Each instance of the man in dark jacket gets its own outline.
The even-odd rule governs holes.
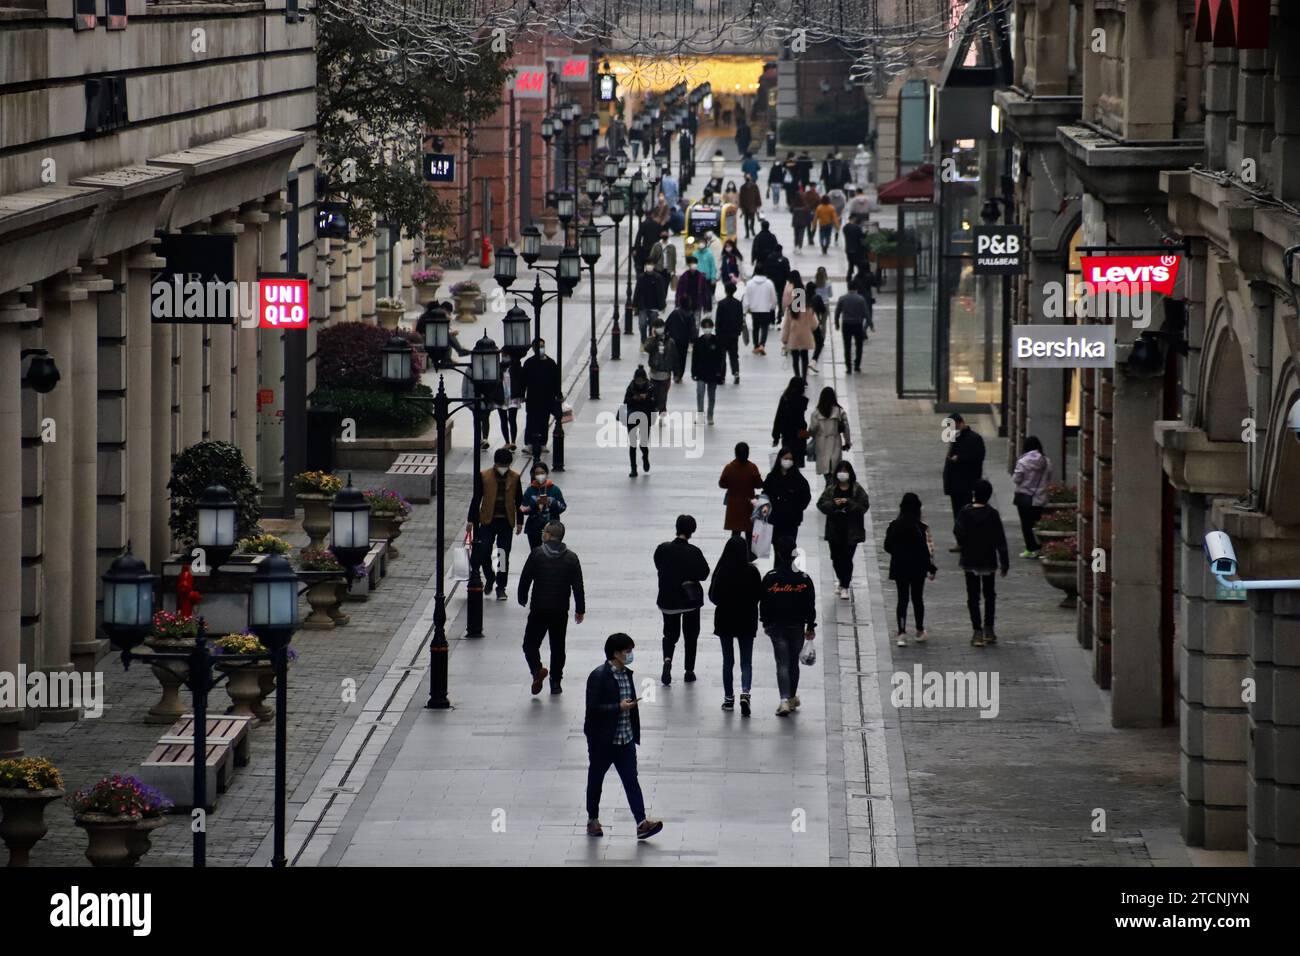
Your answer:
[[[694,301],[689,293],[683,296],[679,291],[676,308],[670,313],[665,324],[665,334],[675,345],[675,364],[673,370],[674,382],[681,383],[684,375],[689,349],[697,334],[695,320]]]
[[[700,583],[709,577],[710,568],[700,549],[688,542],[698,525],[691,515],[680,515],[676,520],[676,538],[658,546],[654,554],[654,562],[658,575],[657,605],[663,616],[663,666],[661,680],[664,685],[671,684],[671,661],[679,635],[685,637],[685,682],[695,682],[694,668],[704,592]]]
[[[650,323],[666,305],[666,287],[651,263],[647,262],[637,279],[633,294],[632,305],[637,314],[640,340],[643,344],[647,340]]]
[[[707,396],[707,424],[714,425],[714,411],[717,385],[724,383],[726,375],[726,355],[718,338],[714,333],[713,320],[705,316],[701,324],[700,336],[696,341],[692,350],[691,369],[692,378],[696,382],[697,404],[697,414],[704,413]]]
[[[779,302],[783,301],[783,292],[788,279],[791,267],[789,261],[783,254],[783,247],[778,243],[773,252],[765,261],[765,273],[772,282]],[[776,315],[776,325],[780,327],[783,309],[778,309]]]
[[[520,376],[526,413],[525,442],[530,448],[534,459],[539,459],[547,443],[550,427],[550,417],[558,411],[561,401],[561,380],[559,367],[555,360],[547,355],[544,341],[539,339],[534,342],[534,355],[523,363]]]
[[[718,302],[716,313],[716,334],[720,345],[729,362],[735,385],[739,383],[739,364],[738,355],[739,341],[744,333],[744,315],[742,303],[735,296],[736,286],[732,283],[724,283],[724,298]],[[722,379],[725,381],[725,368]]]
[[[869,307],[864,296],[859,292],[856,283],[850,283],[848,292],[837,299],[834,319],[836,328],[841,330],[843,341],[846,373],[861,370],[861,364],[863,345],[867,338],[866,333],[869,316]]]
[[[814,583],[809,575],[793,567],[795,540],[789,537],[779,537],[774,542],[775,566],[762,579],[762,596],[760,600],[760,619],[773,644],[776,661],[778,686],[781,700],[776,712],[777,716],[789,716],[801,703],[797,695],[799,676],[799,655],[806,639],[810,640],[815,636],[816,618],[816,599]]]
[[[523,530],[523,516],[518,509],[522,499],[520,474],[510,468],[514,456],[507,448],[499,448],[494,455],[494,466],[477,474],[467,517],[467,531],[474,532],[473,553],[475,563],[483,568],[485,592],[491,592],[495,584],[498,600],[505,600],[507,585],[512,534],[517,535]]]
[[[587,681],[584,729],[589,751],[589,768],[587,790],[588,836],[603,837],[603,829],[598,818],[603,781],[611,764],[615,767],[623,784],[637,828],[637,839],[649,838],[663,829],[662,821],[648,819],[645,812],[643,795],[637,778],[636,749],[640,739],[640,725],[633,671],[627,666],[632,662],[634,642],[626,633],[614,633],[605,642],[606,662],[592,671]]]
[[[848,222],[844,224],[841,231],[844,242],[844,253],[846,257],[846,285],[852,288],[854,271],[865,258],[864,251],[865,234],[860,218],[854,215],[850,215]]]
[[[771,232],[769,222],[765,219],[760,221],[759,232],[754,237],[751,247],[751,261],[756,265],[762,262],[777,249],[779,242],[775,234]]]
[[[688,255],[686,259],[687,269],[679,276],[676,287],[676,303],[679,308],[689,302],[689,308],[701,315],[712,311],[712,283],[699,269],[695,255]]]
[[[954,531],[961,555],[960,565],[965,573],[968,607],[973,629],[972,646],[979,647],[995,644],[997,639],[994,629],[996,594],[996,572],[1005,577],[1009,568],[1009,555],[1003,525],[998,511],[987,503],[992,495],[992,485],[986,480],[980,479],[973,484],[973,502],[965,506],[957,516]],[[981,591],[983,598],[983,615],[981,619]]]
[[[982,437],[967,425],[961,413],[954,412],[949,415],[957,432],[948,448],[943,471],[943,490],[950,498],[954,519],[971,500],[971,495],[977,481],[982,478],[982,468],[985,457],[985,447]],[[956,552],[959,548],[955,547],[950,550]]]
[[[519,605],[529,608],[522,648],[532,676],[531,694],[539,694],[544,681],[549,674],[552,694],[560,694],[565,655],[565,641],[570,598],[572,591],[575,623],[582,623],[585,613],[585,596],[581,564],[577,556],[563,544],[565,529],[562,523],[553,520],[543,530],[542,545],[531,553],[521,573],[518,594]],[[549,635],[551,666],[549,670],[541,664],[539,651],[542,639]],[[532,590],[531,605],[529,601],[530,586]]]

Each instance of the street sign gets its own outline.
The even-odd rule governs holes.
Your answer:
[[[537,66],[535,67],[522,67],[518,68],[514,78],[513,94],[517,98],[528,98],[545,99],[547,95],[548,79],[546,67]]]
[[[1025,272],[1023,227],[1017,225],[976,225],[973,230],[975,242],[974,273],[978,275],[1015,275]]]
[[[589,83],[589,76],[590,58],[585,56],[572,56],[561,60],[559,73],[562,83]]]
[[[166,260],[167,266],[153,273],[151,287],[151,315],[153,324],[233,324],[238,297],[233,297],[235,266],[235,236],[191,234],[163,234],[155,253]]]
[[[423,172],[425,180],[432,182],[453,182],[455,178],[455,154],[443,153],[424,153],[423,158]]]

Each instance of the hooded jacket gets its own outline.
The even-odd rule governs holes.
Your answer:
[[[1000,569],[1005,572],[1009,567],[1009,554],[1003,526],[998,511],[991,506],[965,505],[958,514],[954,528],[954,534],[961,551],[959,564],[964,570],[976,572],[989,572]]]
[[[518,588],[519,604],[532,610],[568,613],[571,591],[575,613],[585,614],[585,596],[580,559],[562,542],[545,542],[530,553],[521,573]],[[530,586],[532,590],[531,605],[529,601]]]
[[[1030,494],[1033,506],[1040,507],[1047,503],[1047,489],[1051,479],[1052,470],[1050,460],[1039,451],[1034,450],[1024,454],[1017,462],[1013,474],[1014,487],[1016,494]]]
[[[626,426],[630,429],[636,426],[640,420],[634,420],[632,416],[638,414],[645,416],[644,421],[648,423],[654,414],[656,407],[656,393],[653,385],[648,377],[640,383],[634,378],[626,390],[624,398],[625,411],[623,421]]]

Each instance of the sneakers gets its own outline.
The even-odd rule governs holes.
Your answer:
[[[653,820],[646,818],[637,828],[637,837],[640,841],[646,839],[662,831],[664,825],[661,821]]]
[[[983,631],[979,629],[974,629],[971,641],[971,646],[976,647],[983,647],[985,643],[983,639]]]
[[[920,630],[916,636],[914,640],[918,643],[925,643],[928,639],[928,633],[924,630]]]
[[[499,588],[496,592],[496,599],[499,601],[504,601],[508,599],[507,591],[503,588]]]
[[[725,697],[721,706],[722,711],[732,712],[735,708],[735,697]]]
[[[545,680],[549,673],[549,671],[546,667],[542,666],[533,676],[531,688],[531,693],[535,695],[539,694],[543,686]]]
[[[1020,553],[1019,557],[1027,559],[1038,559],[1038,552],[1025,549]]]
[[[810,360],[808,364],[808,368],[810,372],[818,372],[818,362]]]
[[[986,628],[983,632],[983,640],[985,645],[992,645],[997,643],[997,636],[991,628]]]
[[[751,715],[751,695],[748,693],[741,693],[740,702],[742,716],[747,717]]]
[[[661,675],[661,683],[666,686],[671,684],[671,659],[665,659]]]
[[[714,425],[714,419],[711,415],[707,419],[707,425],[712,426]]]
[[[485,450],[490,447],[490,441],[487,439],[483,439],[480,444],[480,448]]]
[[[737,385],[740,383],[740,377],[738,374],[733,377],[733,383]]]
[[[603,837],[603,830],[599,820],[594,820],[587,823],[586,832],[589,837]]]
[[[792,711],[788,700],[782,700],[776,710],[775,715],[779,717],[788,717]]]
[[[905,633],[901,630],[897,636],[896,642],[896,646],[901,647],[905,647],[907,643]]]
[[[851,597],[851,588],[847,587],[841,587],[839,590],[839,597],[843,600],[849,600]]]
[[[798,708],[801,704],[800,698],[796,695],[790,697],[788,702],[791,710]]]
[[[686,671],[684,677],[685,682],[695,682],[697,678],[693,671]]]

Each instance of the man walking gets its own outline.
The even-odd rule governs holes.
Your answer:
[[[543,339],[537,339],[534,344],[534,355],[525,362],[521,369],[523,396],[526,412],[525,441],[535,461],[545,449],[550,430],[550,416],[559,410],[561,402],[561,380],[559,367],[554,359],[547,356]]]
[[[697,416],[704,413],[707,396],[707,424],[713,426],[716,391],[717,386],[725,382],[726,374],[726,354],[720,341],[714,334],[713,320],[706,316],[701,323],[700,334],[692,347],[691,374],[696,384]]]
[[[864,233],[861,218],[850,213],[849,221],[844,224],[841,230],[844,242],[844,251],[846,258],[846,285],[852,287],[855,269],[863,259]]]
[[[499,448],[494,455],[494,466],[479,473],[476,478],[467,518],[467,531],[474,531],[473,552],[476,564],[484,569],[484,592],[491,592],[495,584],[497,600],[505,600],[512,536],[521,533],[523,528],[522,516],[518,509],[522,499],[520,474],[510,468],[514,456],[507,448]]]
[[[576,554],[568,550],[563,542],[565,527],[560,521],[552,521],[543,529],[542,544],[530,554],[521,573],[518,594],[519,605],[529,608],[522,648],[532,676],[531,694],[539,694],[549,673],[551,694],[561,694],[570,595],[572,591],[575,623],[582,623],[585,613],[585,596],[581,564]],[[549,635],[551,669],[542,666],[539,652],[542,640]],[[533,593],[529,604],[530,587]]]
[[[735,384],[739,384],[739,362],[738,355],[739,341],[745,333],[743,304],[735,298],[736,286],[732,283],[727,281],[724,285],[724,297],[718,302],[716,312],[716,332],[720,346],[728,359]],[[725,368],[722,379],[725,381]]]
[[[995,632],[996,574],[1006,577],[1009,567],[1009,554],[1003,525],[998,511],[988,504],[992,494],[991,482],[979,478],[972,489],[973,501],[962,508],[955,521],[954,532],[961,556],[959,562],[965,576],[968,609],[973,630],[971,645],[977,647],[996,644],[997,636]],[[983,599],[983,613],[981,617],[981,595]]]
[[[746,283],[742,301],[743,310],[751,314],[753,321],[753,354],[765,354],[765,345],[769,328],[775,317],[780,300],[773,284],[766,274],[766,266],[760,262],[755,268],[754,276]]]
[[[589,766],[587,790],[587,834],[596,838],[604,835],[599,819],[599,807],[604,779],[610,766],[614,766],[623,784],[637,828],[637,839],[652,837],[663,829],[663,822],[647,818],[641,789],[637,778],[636,749],[640,739],[640,726],[633,672],[628,666],[633,660],[634,641],[626,633],[614,633],[605,642],[606,662],[593,670],[587,681],[584,729],[589,751]]]
[[[864,296],[858,291],[856,283],[850,283],[848,292],[838,298],[834,316],[835,327],[842,332],[845,368],[846,373],[860,371],[863,347],[866,336],[869,309]]]
[[[685,682],[695,682],[694,668],[700,624],[700,611],[704,601],[704,592],[701,584],[710,574],[709,565],[699,548],[689,542],[698,525],[692,515],[680,515],[676,520],[676,538],[658,546],[654,554],[654,562],[658,576],[657,604],[663,617],[663,666],[661,680],[664,685],[671,684],[671,662],[679,636],[685,637]]]
[[[805,641],[814,639],[816,623],[816,603],[814,582],[807,574],[794,568],[795,539],[785,535],[774,541],[775,564],[762,580],[760,604],[760,621],[773,643],[780,700],[776,716],[788,717],[801,703],[797,694],[799,679],[799,657]]]
[[[943,492],[950,497],[954,520],[970,501],[976,484],[982,477],[982,468],[985,456],[985,447],[982,437],[968,426],[960,412],[952,412],[949,417],[956,431],[953,440],[948,447],[943,472]],[[955,553],[961,549],[956,545],[951,551]]]
[[[754,237],[751,247],[751,260],[756,268],[761,263],[767,259],[777,248],[779,243],[775,234],[771,232],[769,220],[763,219],[760,223],[759,233]]]

